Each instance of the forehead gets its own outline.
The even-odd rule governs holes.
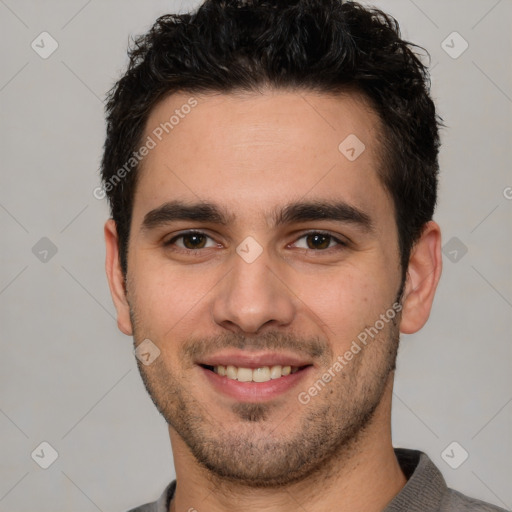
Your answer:
[[[230,205],[239,214],[255,220],[254,213],[273,210],[278,205],[301,199],[320,200],[340,198],[377,215],[376,206],[391,209],[391,203],[378,177],[380,162],[379,136],[381,128],[380,120],[360,95],[348,94],[334,96],[301,91],[269,91],[259,93],[215,94],[194,95],[185,93],[173,94],[162,101],[152,110],[146,124],[143,141],[151,140],[155,143],[142,162],[135,199],[134,219],[139,208],[147,210],[173,199],[198,200]]]

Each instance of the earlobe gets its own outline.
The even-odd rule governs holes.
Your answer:
[[[400,326],[400,331],[405,334],[412,334],[421,329],[428,319],[431,309],[435,293],[441,274],[442,267],[441,244],[441,236],[440,229],[437,223],[431,221],[426,224],[421,236],[412,249],[410,256],[404,293],[402,316]]]
[[[129,335],[133,334],[132,326],[130,316],[130,310],[126,294],[124,275],[121,268],[119,256],[119,243],[116,225],[113,219],[109,219],[105,224],[104,228],[104,232],[106,248],[106,254],[105,267],[111,294],[117,313],[117,319],[118,327],[124,334]]]

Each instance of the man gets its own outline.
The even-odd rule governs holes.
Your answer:
[[[168,424],[177,476],[157,502],[134,509],[140,511],[366,511],[490,511],[501,510],[448,489],[438,469],[424,453],[392,447],[390,422],[392,386],[400,333],[416,333],[427,322],[441,270],[440,228],[432,219],[436,198],[440,122],[428,93],[428,74],[410,44],[401,40],[396,22],[382,12],[335,0],[254,1],[208,0],[193,14],[162,17],[134,46],[128,70],[112,90],[107,107],[108,127],[102,167],[103,185],[111,204],[112,218],[106,223],[107,273],[121,331],[133,336],[139,369],[150,396]]]

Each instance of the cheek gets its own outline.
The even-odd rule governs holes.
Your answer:
[[[131,304],[136,313],[139,329],[145,330],[140,334],[164,342],[171,338],[179,337],[184,330],[188,337],[196,327],[198,318],[205,319],[205,312],[208,307],[208,293],[215,285],[215,276],[210,272],[204,272],[200,273],[191,271],[191,267],[180,269],[168,263],[155,262],[150,259],[134,258],[132,267],[134,277],[131,298]]]
[[[341,343],[350,345],[351,340],[367,326],[373,324],[390,306],[391,289],[386,279],[378,279],[367,267],[363,269],[355,269],[344,272],[333,272],[328,279],[323,280],[321,286],[319,281],[308,283],[303,295],[309,298],[304,301],[328,327],[327,335],[330,337],[334,336]]]

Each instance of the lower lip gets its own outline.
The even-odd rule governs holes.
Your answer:
[[[236,400],[241,401],[260,402],[273,399],[286,392],[295,386],[309,374],[313,367],[311,366],[306,367],[292,374],[264,382],[242,382],[219,375],[216,373],[200,366],[200,369],[211,384],[216,390]]]

